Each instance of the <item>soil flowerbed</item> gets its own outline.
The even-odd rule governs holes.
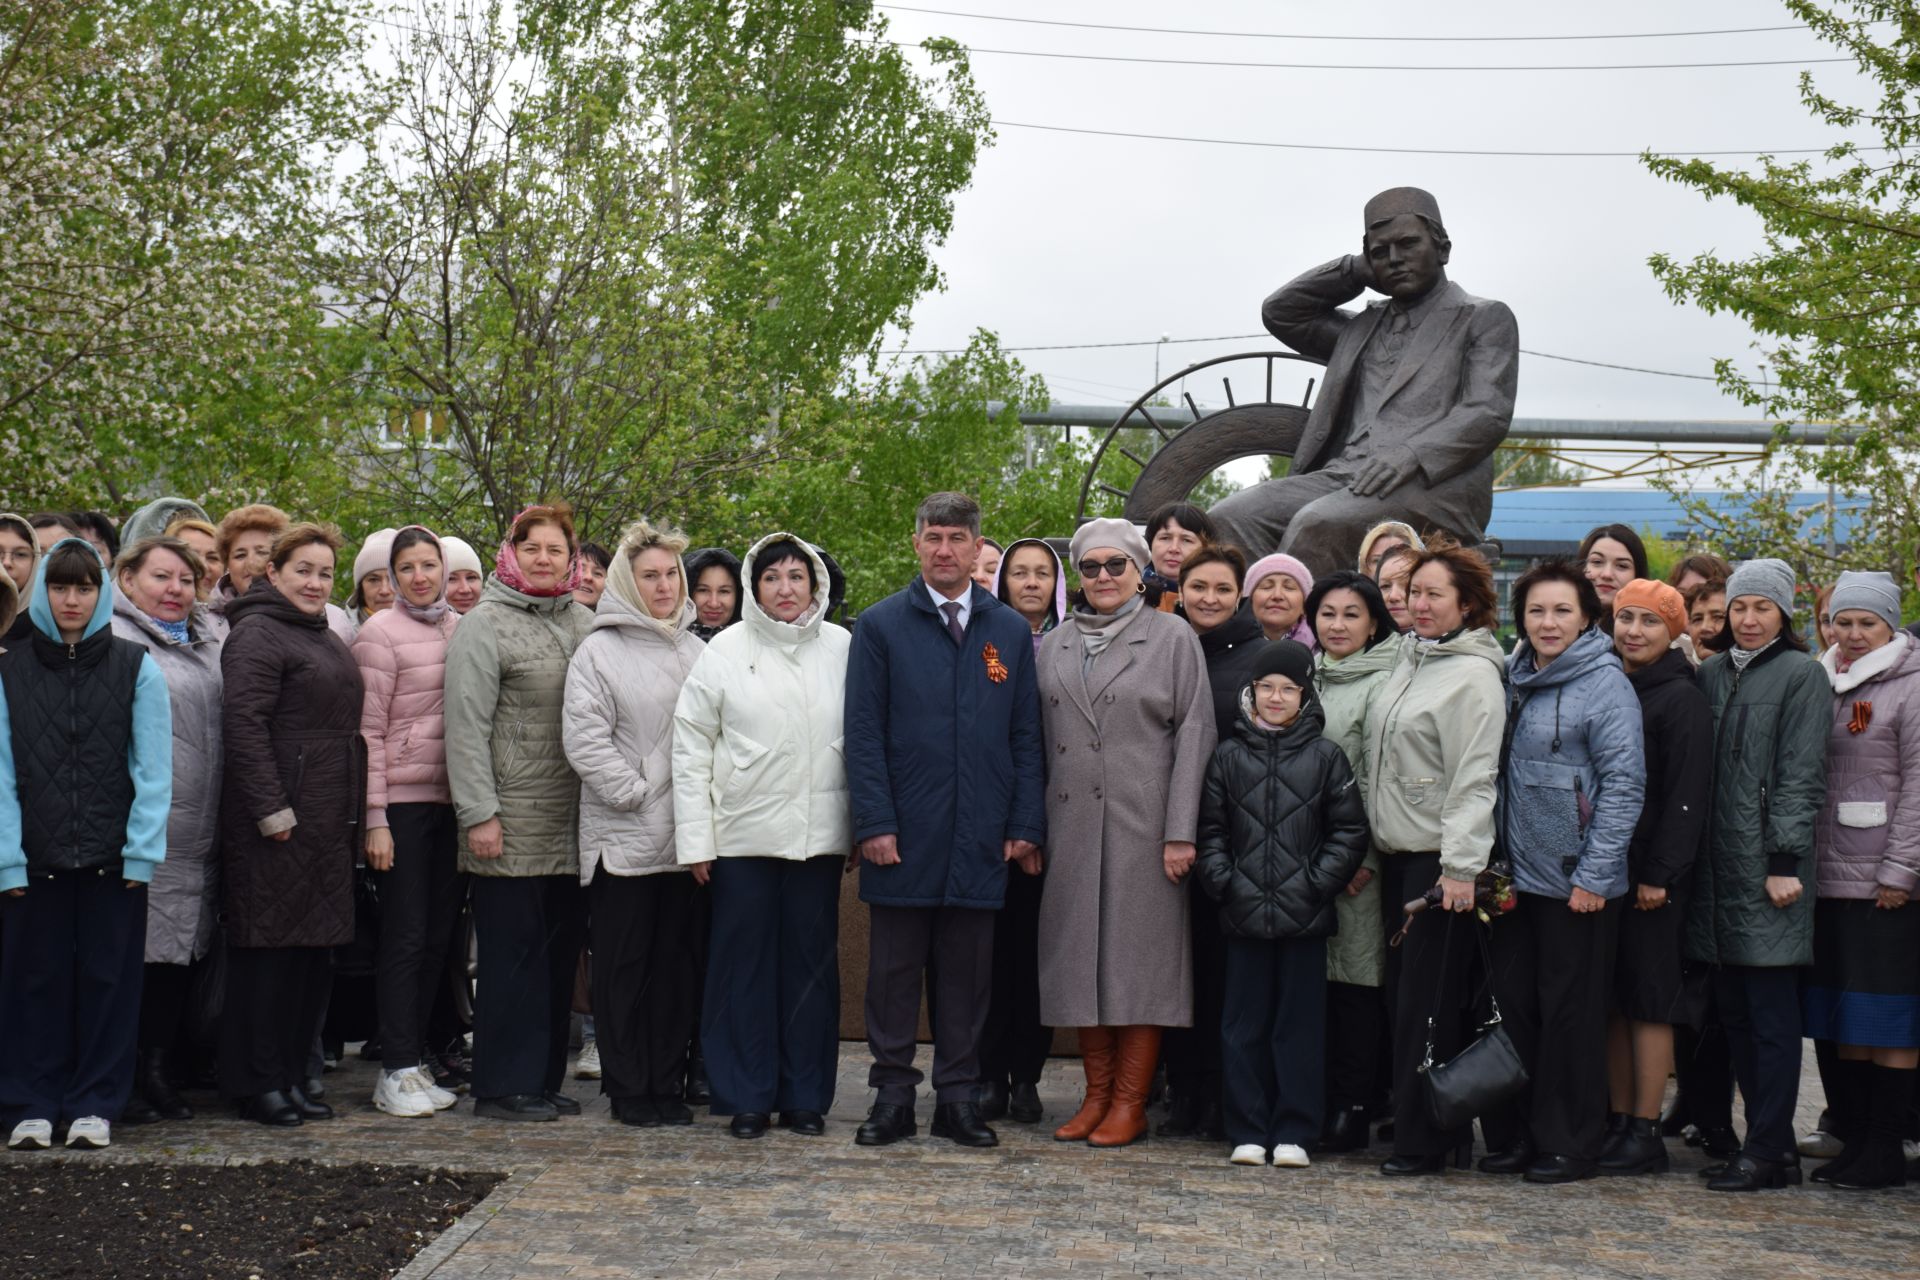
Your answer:
[[[206,1280],[210,1277],[267,1280],[297,1277],[385,1280],[488,1193],[504,1175],[366,1163],[334,1167],[305,1161],[241,1166],[178,1165],[51,1158],[0,1162],[1,1277],[33,1277],[37,1280]]]

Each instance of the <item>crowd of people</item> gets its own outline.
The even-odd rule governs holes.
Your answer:
[[[534,1122],[580,1111],[566,1091],[574,1014],[591,1010],[577,1074],[598,1077],[620,1124],[687,1125],[703,1103],[739,1138],[825,1132],[838,1068],[840,879],[855,868],[871,921],[865,1015],[875,1099],[854,1140],[881,1147],[918,1133],[917,1026],[928,1008],[935,1137],[989,1148],[997,1121],[1040,1122],[1039,1078],[1057,1028],[1075,1029],[1085,1092],[1054,1138],[1112,1148],[1140,1140],[1163,1087],[1161,1135],[1219,1142],[1234,1164],[1306,1167],[1315,1154],[1390,1145],[1384,1175],[1429,1175],[1472,1162],[1473,1133],[1430,1104],[1428,1075],[1497,1021],[1525,1067],[1527,1086],[1481,1114],[1482,1172],[1544,1183],[1667,1171],[1669,1137],[1705,1147],[1709,1189],[1755,1191],[1812,1178],[1852,1190],[1903,1183],[1920,1048],[1920,786],[1920,661],[1889,574],[1848,571],[1817,597],[1814,646],[1796,624],[1797,579],[1785,562],[1690,555],[1657,581],[1632,529],[1596,528],[1573,560],[1536,563],[1511,586],[1508,653],[1492,569],[1477,551],[1392,521],[1368,532],[1354,568],[1318,577],[1289,554],[1247,560],[1195,506],[1085,523],[1069,542],[984,540],[973,500],[941,492],[914,513],[915,580],[843,625],[844,579],[828,553],[794,532],[771,531],[738,556],[640,520],[610,549],[582,540],[565,503],[518,512],[487,570],[471,545],[414,524],[369,533],[346,565],[340,532],[257,503],[212,518],[191,500],[157,499],[130,516],[0,514],[0,1113],[14,1149],[108,1145],[113,1125],[190,1119],[182,1087],[209,1080],[251,1120],[288,1127],[330,1118],[322,1074],[345,954],[367,957],[379,1111],[424,1119],[470,1095],[477,1116]],[[1827,1105],[1817,1132],[1794,1134],[1804,1037],[1815,1040]]]

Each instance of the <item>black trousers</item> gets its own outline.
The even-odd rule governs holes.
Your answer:
[[[476,1099],[557,1092],[565,1076],[572,992],[583,935],[584,896],[576,875],[523,877],[472,876],[470,888],[478,944],[480,993],[475,1010],[472,1092]]]
[[[597,868],[588,891],[592,959],[590,985],[595,1034],[602,1066],[602,1093],[615,1098],[679,1100],[684,1088],[688,1028],[692,1015],[692,986],[687,937],[694,900],[692,875],[680,870],[624,877],[610,873],[604,863]]]
[[[869,970],[864,1010],[873,1062],[868,1083],[878,1089],[878,1102],[912,1108],[923,1075],[914,1065],[923,979],[934,984],[929,1010],[934,1039],[933,1082],[937,1103],[970,1102],[981,1075],[979,1048],[991,992],[995,911],[952,907],[871,906]]]
[[[148,962],[143,965],[142,988],[139,1019],[138,1046],[140,1050],[171,1050],[180,1038],[193,982],[192,965]]]
[[[1430,1156],[1446,1153],[1470,1138],[1470,1130],[1451,1132],[1437,1128],[1430,1117],[1419,1069],[1425,1052],[1431,1015],[1435,1061],[1450,1060],[1468,1042],[1475,971],[1478,967],[1477,945],[1467,928],[1481,928],[1478,918],[1468,913],[1428,912],[1417,918],[1401,945],[1387,950],[1387,990],[1392,1019],[1395,1122],[1394,1151],[1399,1155]],[[1390,853],[1382,857],[1383,911],[1391,913],[1397,929],[1401,905],[1431,888],[1439,877],[1440,861],[1438,852]]]
[[[693,884],[693,896],[688,918],[687,951],[691,980],[691,991],[688,1054],[692,1056],[704,1056],[701,1044],[701,1022],[713,924],[712,892],[710,887]]]
[[[223,1094],[238,1099],[293,1087],[307,1077],[314,1030],[323,1016],[332,978],[330,948],[320,947],[239,947],[229,945],[226,994],[221,1020],[220,1083]]]
[[[1009,871],[1005,903],[995,924],[992,959],[992,988],[980,1052],[983,1080],[1004,1085],[1038,1083],[1051,1046],[1053,1031],[1040,1020],[1038,969],[1039,908],[1045,877],[1027,875],[1015,868]]]
[[[1383,1047],[1387,1037],[1388,1009],[1382,988],[1330,981],[1327,985],[1326,1071],[1328,1086],[1327,1104],[1333,1109],[1371,1108],[1381,1097]]]
[[[44,1119],[57,1125],[87,1116],[117,1121],[132,1091],[138,1031],[147,910],[146,887],[127,888],[118,861],[106,870],[31,874],[23,896],[0,895],[0,1061],[0,1121],[9,1127],[24,1119]]]
[[[1225,939],[1221,1049],[1223,1122],[1227,1138],[1232,1145],[1253,1144],[1269,1148],[1281,1144],[1308,1145],[1320,1137],[1325,1097],[1326,946],[1325,939]]]
[[[1799,972],[1795,967],[1724,966],[1715,973],[1715,993],[1748,1123],[1743,1150],[1748,1154],[1769,1161],[1797,1160],[1793,1122],[1802,1062]]]
[[[1529,1088],[1515,1103],[1481,1119],[1489,1147],[1500,1151],[1530,1138],[1538,1152],[1589,1160],[1599,1158],[1608,1107],[1607,1028],[1618,931],[1615,899],[1599,912],[1575,914],[1562,899],[1519,892],[1518,905],[1491,925],[1492,983],[1508,1033],[1529,1072]]]
[[[426,1059],[428,1023],[444,977],[444,967],[466,885],[459,870],[457,825],[452,806],[433,803],[389,804],[387,814],[394,851],[392,869],[374,874],[381,907],[376,976],[379,1033],[384,1069],[390,1071],[417,1066]]]
[[[1675,1077],[1687,1122],[1703,1129],[1731,1127],[1734,1082],[1732,1062],[1725,1031],[1720,1021],[1718,1002],[1711,994],[1711,979],[1700,1028],[1675,1026]]]
[[[832,1107],[837,1073],[839,1016],[838,915],[844,856],[827,855],[801,860],[724,856],[711,863],[712,936],[702,1019],[702,1043],[709,1073],[713,1115],[803,1110],[825,1113]]]
[[[1222,1085],[1222,1029],[1227,941],[1220,932],[1219,906],[1206,896],[1195,876],[1187,882],[1193,982],[1193,1021],[1191,1027],[1167,1029],[1163,1041],[1168,1086],[1173,1093],[1205,1099],[1218,1099]]]

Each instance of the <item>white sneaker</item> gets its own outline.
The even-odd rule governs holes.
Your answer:
[[[590,1038],[585,1040],[575,1066],[574,1075],[576,1079],[600,1079],[602,1075],[599,1050],[596,1039]]]
[[[431,1086],[423,1080],[417,1068],[408,1068],[382,1073],[376,1086],[374,1102],[378,1110],[394,1116],[413,1118],[432,1116],[437,1108],[428,1090]]]
[[[48,1149],[52,1144],[53,1127],[50,1121],[43,1119],[21,1120],[13,1129],[7,1143],[11,1150]]]
[[[1230,1164],[1247,1166],[1263,1166],[1266,1161],[1266,1151],[1263,1146],[1256,1144],[1242,1144],[1235,1147],[1229,1157]]]
[[[71,1121],[65,1146],[72,1148],[104,1149],[110,1145],[110,1126],[108,1121],[98,1116],[88,1116]]]
[[[446,1110],[458,1103],[458,1094],[436,1085],[430,1070],[423,1064],[414,1070],[424,1083],[435,1110]]]
[[[1311,1164],[1307,1151],[1301,1146],[1290,1144],[1280,1144],[1273,1149],[1272,1162],[1275,1168],[1307,1168]]]

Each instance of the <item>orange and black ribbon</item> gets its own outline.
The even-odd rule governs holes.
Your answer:
[[[1848,729],[1851,734],[1857,735],[1865,732],[1869,725],[1872,717],[1872,705],[1870,701],[1856,701],[1853,705],[1852,717],[1849,722]]]
[[[983,647],[983,655],[988,679],[996,684],[1005,682],[1010,673],[1007,667],[1002,663],[996,646],[989,642]]]

